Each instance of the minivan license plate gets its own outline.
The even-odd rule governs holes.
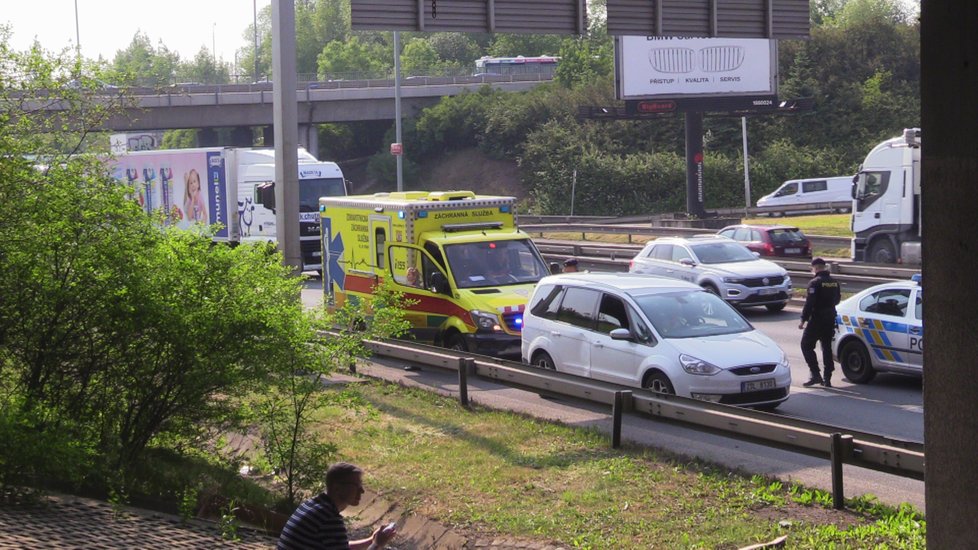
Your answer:
[[[797,254],[801,252],[801,248],[786,248],[785,251],[786,254]]]
[[[772,389],[776,388],[776,380],[772,378],[768,379],[765,379],[753,381],[742,382],[741,387],[741,392],[751,392]]]

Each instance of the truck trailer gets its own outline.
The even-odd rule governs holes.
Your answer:
[[[428,192],[416,191],[342,197],[320,198],[322,247],[326,258],[323,280],[325,306],[333,310],[348,301],[370,297],[377,285],[391,280],[412,304],[407,307],[406,316],[411,323],[411,332],[418,340],[458,350],[504,357],[519,357],[523,310],[535,285],[549,270],[529,236],[516,227],[515,197],[478,195],[469,191]]]
[[[918,127],[903,130],[902,135],[881,142],[870,151],[856,176],[853,194],[851,255],[854,261],[862,261],[875,263],[901,263],[913,265],[921,264],[921,132]]]
[[[276,224],[274,207],[275,151],[271,148],[209,147],[131,152],[117,155],[112,161],[114,177],[134,188],[134,195],[148,214],[160,216],[164,224],[187,228],[196,224],[217,225],[213,240],[235,244],[253,241],[276,242]],[[341,170],[334,162],[321,162],[300,147],[298,155],[300,246],[304,272],[322,270],[322,253],[320,247],[318,201],[320,197],[346,195],[347,187]]]

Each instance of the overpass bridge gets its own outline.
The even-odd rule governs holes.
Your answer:
[[[96,95],[126,95],[132,98],[118,114],[105,120],[101,129],[115,131],[186,129],[202,129],[201,145],[209,145],[207,136],[214,136],[213,128],[235,127],[236,141],[248,141],[237,145],[250,145],[250,127],[265,127],[266,144],[270,143],[273,120],[272,82],[261,82],[252,84],[199,85],[179,85],[163,88],[116,88],[99,90]],[[376,80],[336,80],[321,82],[301,82],[296,92],[300,143],[311,151],[317,150],[315,124],[379,120],[394,120],[394,79]],[[511,92],[528,90],[550,79],[542,75],[479,75],[481,76],[409,77],[401,81],[402,114],[408,117],[448,96],[477,91],[484,86]],[[57,109],[56,105],[47,108]]]

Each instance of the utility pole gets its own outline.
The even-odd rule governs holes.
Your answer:
[[[253,82],[258,82],[258,57],[259,53],[258,48],[258,38],[257,15],[257,0],[253,0],[253,23],[254,45],[253,57],[254,67],[254,73]]]
[[[272,0],[272,36],[273,115],[275,158],[275,219],[277,227],[278,248],[283,252],[285,265],[291,266],[297,274],[301,271],[302,263],[299,228],[298,155],[298,133],[296,53],[295,31],[296,27],[294,0]]]
[[[395,95],[395,141],[403,147],[402,143],[401,124],[401,105],[400,74],[400,47],[399,32],[395,30],[393,34],[394,40],[394,63]],[[403,192],[403,148],[400,154],[395,155],[396,159],[396,174],[397,192]]]
[[[75,15],[76,31],[76,57],[79,62],[81,59],[80,28],[79,21],[78,0],[74,0]]]

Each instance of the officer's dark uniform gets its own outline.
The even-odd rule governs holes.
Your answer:
[[[831,385],[830,380],[834,368],[831,345],[836,326],[836,307],[841,297],[840,287],[827,270],[817,272],[808,285],[805,304],[801,316],[801,321],[809,323],[805,326],[801,342],[801,349],[805,360],[811,372],[811,379],[803,385],[808,386],[816,384]],[[816,342],[820,342],[823,356],[824,375],[820,374],[817,357],[815,350]],[[813,266],[826,264],[820,257],[812,261]]]

